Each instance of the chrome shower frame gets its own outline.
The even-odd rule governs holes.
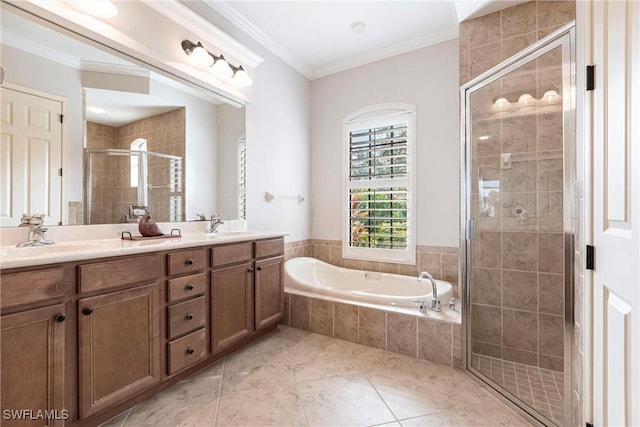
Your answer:
[[[574,425],[571,407],[573,389],[572,362],[574,358],[574,258],[575,214],[574,184],[576,177],[575,97],[576,75],[575,22],[571,22],[552,33],[460,87],[461,120],[460,125],[460,166],[461,198],[460,233],[462,293],[464,297],[462,314],[463,330],[463,365],[466,371],[475,378],[488,385],[497,393],[508,400],[514,406],[525,412],[533,420],[546,426],[554,423],[514,395],[471,366],[471,323],[469,318],[471,311],[471,239],[474,232],[470,214],[471,186],[471,93],[489,84],[558,47],[562,47],[563,172],[563,230],[565,250],[564,319],[564,410],[563,425]]]

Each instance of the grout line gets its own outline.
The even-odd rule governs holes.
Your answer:
[[[226,355],[222,360],[223,360],[222,364],[222,368],[220,376],[220,382],[219,386],[214,419],[216,426],[218,423],[218,418],[219,410],[221,395],[222,386],[224,379],[224,373],[226,365],[226,357],[227,359]]]
[[[120,427],[124,427],[127,420],[131,413],[133,409],[134,408],[130,408],[127,412],[127,413],[124,419],[120,425]]]
[[[296,393],[302,409],[303,414],[305,418],[306,425],[309,426],[309,422],[304,403],[301,396],[299,388],[299,385],[295,377],[292,372],[292,375],[293,379],[296,389]]]
[[[379,392],[373,383],[370,379],[368,375],[368,373],[364,373],[363,372],[364,376],[376,393],[380,398],[386,407],[394,418],[396,422],[400,422],[398,418],[393,411]]]

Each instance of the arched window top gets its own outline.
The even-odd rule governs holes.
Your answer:
[[[344,120],[345,125],[358,123],[358,122],[392,117],[397,115],[410,114],[415,113],[416,108],[414,104],[398,103],[381,103],[368,106],[355,111],[347,115]]]

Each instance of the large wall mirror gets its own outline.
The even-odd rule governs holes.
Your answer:
[[[2,139],[0,143],[0,226],[18,226],[22,214],[46,214],[45,225],[102,224],[137,221],[142,213],[149,212],[155,220],[164,222],[196,220],[215,212],[227,219],[245,219],[245,108],[227,104],[222,97],[158,74],[56,29],[3,4],[1,18],[1,64],[4,70],[2,89]]]

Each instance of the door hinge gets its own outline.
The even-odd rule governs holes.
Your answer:
[[[62,221],[58,221],[58,225],[61,226],[62,225]]]
[[[60,123],[62,124],[64,121],[64,115],[62,114],[60,114]]]
[[[587,65],[586,68],[586,89],[587,91],[591,91],[595,89],[595,65]]]
[[[586,245],[586,269],[590,270],[594,270],[595,268],[595,247],[591,245]]]
[[[473,240],[475,237],[475,222],[473,219],[469,219],[467,225],[467,240]]]
[[[594,427],[593,424],[594,423],[588,422],[586,422],[586,427]]]
[[[63,169],[61,168],[58,169],[58,174],[60,177],[63,176]]]

